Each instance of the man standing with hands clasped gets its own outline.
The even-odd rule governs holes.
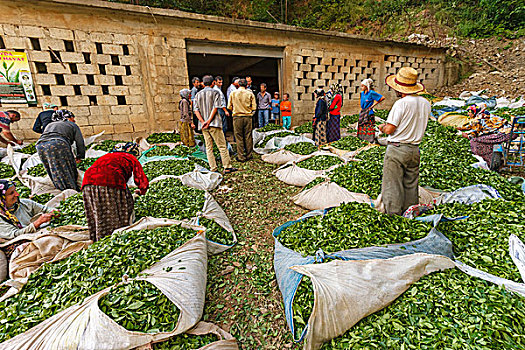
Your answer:
[[[386,78],[386,84],[396,91],[397,96],[402,98],[395,102],[388,116],[386,123],[379,126],[380,131],[389,135],[387,139],[388,144],[384,159],[382,185],[382,199],[385,206],[386,213],[400,215],[411,206],[419,203],[419,195],[418,191],[420,154],[419,145],[424,135],[431,110],[430,103],[424,98],[415,94],[424,90],[424,86],[418,82],[418,73],[414,68],[402,67],[396,75],[392,75]]]
[[[199,128],[201,128],[205,143],[207,157],[211,171],[217,171],[217,165],[213,151],[213,144],[215,143],[219,150],[225,175],[238,170],[231,167],[231,160],[228,151],[224,134],[222,128],[222,121],[218,114],[218,109],[223,107],[220,92],[212,88],[214,79],[211,75],[203,76],[204,89],[200,91],[196,94],[194,105],[194,111],[199,121]]]

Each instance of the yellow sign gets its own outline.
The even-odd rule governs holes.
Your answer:
[[[0,103],[21,103],[36,104],[36,95],[27,57],[26,53],[20,52],[0,50]]]

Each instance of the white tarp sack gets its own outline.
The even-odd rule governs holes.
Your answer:
[[[17,172],[21,169],[23,160],[30,158],[32,155],[19,152],[17,152],[17,149],[20,149],[24,146],[17,146],[17,148],[16,148],[9,144],[5,150],[5,155],[3,156],[1,161],[6,164],[8,164],[12,166],[15,170]]]
[[[380,310],[389,305],[422,277],[433,272],[455,267],[454,262],[445,256],[417,253],[388,259],[355,260],[351,261],[335,260],[327,263],[296,266],[290,268],[295,271],[309,277],[312,283],[314,292],[314,305],[308,323],[308,328],[304,350],[310,350],[319,349],[323,343],[343,334],[352,327],[360,320]]]
[[[98,139],[106,132],[104,131],[103,131],[99,133],[88,137],[84,138],[84,143],[86,148],[87,148],[92,144],[98,141]]]
[[[170,175],[162,175],[155,178],[150,181],[150,184],[169,178],[176,178],[181,180],[182,184],[186,185],[186,186],[206,191],[211,191],[218,187],[221,182],[223,178],[221,174],[216,172],[212,172],[197,165],[194,171],[184,174],[180,176]]]
[[[27,187],[31,190],[31,196],[49,193],[58,195],[62,192],[60,190],[56,189],[50,177],[47,175],[44,177],[35,177],[27,175],[27,171],[22,171],[18,176],[19,180]],[[77,169],[78,174],[77,181],[77,185],[79,188],[81,187],[84,175],[84,171]]]
[[[96,150],[92,148],[90,148],[86,150],[85,158],[98,158],[108,153],[109,152],[107,152],[100,150]]]
[[[354,151],[348,151],[339,149],[330,145],[323,146],[322,150],[326,150],[338,155],[346,160],[356,160],[356,156],[360,153],[367,150],[377,146],[373,144],[369,144],[365,146],[358,149]]]
[[[525,297],[525,283],[520,283],[502,278],[496,276],[485,272],[464,264],[458,261],[455,261],[456,266],[462,271],[471,276],[476,277],[503,287],[510,291]],[[520,273],[522,281],[525,281],[525,245],[516,235],[512,234],[509,238],[509,253],[513,261],[516,265]]]
[[[57,209],[61,202],[62,201],[78,193],[77,191],[70,189],[66,189],[58,194],[50,200],[45,204],[48,208]]]
[[[379,211],[384,213],[385,211],[381,193],[376,200],[371,198],[367,195],[362,193],[357,193],[351,192],[336,183],[326,179],[325,181],[307,190],[301,191],[292,198],[295,204],[310,210],[321,210],[332,207],[336,207],[344,203],[357,202],[370,204]],[[419,187],[419,200],[420,204],[431,204],[439,194],[429,191],[423,187]]]
[[[171,332],[153,333],[145,333],[128,331],[114,321],[99,309],[98,304],[99,299],[110,292],[111,286],[87,298],[81,303],[64,310],[25,332],[0,344],[0,349],[39,350],[67,349],[90,350],[118,350],[131,349],[151,343],[166,340],[175,335],[186,332],[197,324],[202,316],[205,298],[207,271],[207,245],[204,235],[201,231],[193,238],[144,271],[137,278],[126,281],[139,280],[147,281],[155,286],[172,302],[179,308],[180,314],[176,328]],[[136,226],[120,229],[116,231],[140,229],[140,224]],[[158,226],[164,226],[161,219]]]
[[[258,148],[254,147],[254,151],[259,154],[267,154],[283,148],[288,145],[297,143],[302,142],[308,142],[314,144],[316,143],[314,141],[302,135],[296,136],[298,135],[291,135],[283,137],[276,137],[269,140],[263,148]]]
[[[433,106],[453,107],[461,107],[465,106],[465,101],[463,100],[459,100],[453,99],[449,97],[446,97],[439,101],[433,104]]]
[[[284,149],[284,148],[271,153],[262,155],[261,159],[266,162],[272,164],[281,165],[285,164],[289,162],[295,161],[301,157],[303,156],[289,151]]]
[[[35,233],[21,235],[11,240],[0,243],[0,248],[19,242],[23,242],[15,250],[8,263],[10,280],[4,282],[2,286],[10,287],[6,293],[0,298],[0,302],[18,293],[27,282],[29,275],[35,271],[46,262],[51,262],[61,260],[80,250],[85,248],[91,244],[88,231],[85,227],[72,225],[53,228],[44,228]]]
[[[26,160],[19,168],[15,168],[15,169],[19,169],[20,171],[24,171],[37,165],[42,164],[42,162],[37,152],[34,154],[29,156]],[[16,162],[14,153],[13,155],[13,159],[11,164],[14,166],[15,162]],[[8,151],[8,157],[9,155],[9,149]]]
[[[324,151],[318,151],[309,155],[305,155],[294,161],[292,161],[280,167],[273,172],[276,177],[281,181],[289,185],[301,187],[305,186],[313,180],[346,163],[345,159],[333,153]],[[315,156],[331,156],[339,159],[343,162],[324,170],[311,170],[302,168],[296,164]]]

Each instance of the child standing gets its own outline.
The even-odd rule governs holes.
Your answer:
[[[194,137],[194,131],[195,126],[192,119],[191,108],[190,96],[191,92],[189,89],[181,89],[180,92],[181,99],[179,103],[179,109],[181,114],[180,125],[180,130],[181,140],[184,145],[189,147],[193,147],[196,145]]]
[[[280,105],[279,92],[275,92],[274,94],[274,98],[271,100],[271,104],[272,110],[271,109],[272,118],[271,118],[274,123],[276,124],[280,124]]]
[[[289,100],[289,95],[290,94],[287,93],[283,94],[283,100],[280,104],[280,109],[282,117],[282,122],[285,129],[290,129],[291,125],[291,121],[292,107],[291,103]]]

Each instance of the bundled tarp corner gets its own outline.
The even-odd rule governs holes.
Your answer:
[[[267,141],[266,144],[261,147],[257,147],[258,143],[264,140],[268,136],[288,131],[283,129],[281,130],[274,130],[266,132],[260,132],[256,129],[252,131],[254,150],[255,152],[262,155],[271,153],[277,150],[281,149],[290,144],[293,144],[301,142],[308,142],[314,144],[316,143],[313,140],[302,135],[293,134],[291,131],[290,135],[282,137],[274,137]]]
[[[97,301],[110,292],[111,288],[106,288],[87,298],[82,303],[70,307],[64,310],[25,332],[0,344],[0,349],[42,350],[67,348],[88,350],[107,349],[130,349],[151,343],[165,340],[173,336],[187,331],[196,325],[202,317],[205,299],[207,266],[207,242],[202,231],[188,241],[142,272],[134,279],[122,282],[127,283],[134,280],[141,280],[149,282],[158,288],[180,311],[179,319],[174,330],[170,332],[146,333],[128,331],[114,321],[99,309]],[[165,221],[159,220],[156,225],[150,222],[148,228],[165,226]],[[140,224],[134,226],[116,230],[121,231],[142,229]],[[184,227],[200,230],[184,223],[178,223]]]
[[[289,185],[301,187],[305,186],[312,181],[339,166],[343,165],[346,161],[345,159],[333,153],[324,151],[318,151],[311,154],[303,156],[293,161],[286,163],[274,171],[275,176],[281,181]],[[326,156],[338,158],[341,162],[341,163],[330,167],[324,170],[313,170],[302,168],[297,164],[301,162],[317,156]]]
[[[279,234],[286,228],[296,223],[328,212],[318,210],[309,213],[294,221],[288,222],[274,230],[275,246],[274,267],[279,288],[283,297],[287,324],[295,335],[294,318],[292,304],[298,287],[304,275],[310,277],[314,288],[314,306],[306,328],[298,341],[306,339],[304,349],[317,349],[325,342],[342,334],[363,318],[387,306],[407,289],[410,285],[429,273],[455,267],[451,241],[433,227],[427,237],[411,242],[373,247],[359,248],[336,252],[326,253],[320,250],[316,253],[316,257],[310,256],[304,257],[300,254],[282,245],[279,241]]]

